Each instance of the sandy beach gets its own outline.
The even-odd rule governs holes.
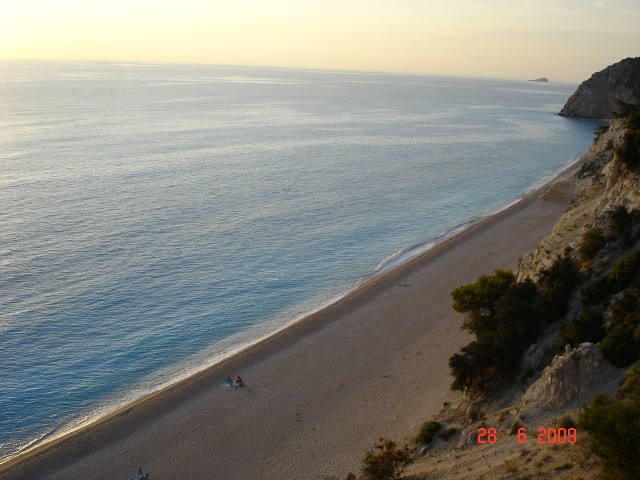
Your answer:
[[[350,470],[356,472],[365,453],[381,435],[402,441],[413,437],[422,423],[437,413],[445,402],[460,398],[459,393],[451,391],[448,358],[471,338],[459,329],[462,317],[451,308],[450,291],[498,268],[515,269],[520,256],[533,249],[566,209],[566,202],[538,201],[532,196],[481,222],[416,258],[363,285],[345,298],[272,337],[195,376],[117,412],[100,422],[0,467],[0,479],[69,479],[73,478],[128,479],[142,466],[155,479],[201,478],[214,479],[310,479],[343,478]],[[236,389],[219,386],[227,375],[242,375],[247,386]]]

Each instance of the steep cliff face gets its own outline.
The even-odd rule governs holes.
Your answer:
[[[640,57],[628,58],[608,67],[601,71],[593,74],[591,78],[583,82],[569,99],[559,114],[560,116],[577,117],[600,118],[606,119],[612,118],[612,113],[618,110],[617,100],[632,104],[637,104],[639,99],[634,95],[640,91]]]
[[[583,240],[584,233],[592,227],[607,229],[608,212],[621,205],[629,211],[640,210],[640,174],[625,167],[617,157],[616,149],[622,142],[625,131],[623,119],[614,119],[607,132],[603,133],[585,155],[581,168],[576,175],[556,183],[543,192],[542,197],[548,201],[566,201],[568,205],[567,211],[544,239],[535,251],[524,256],[521,260],[517,275],[520,280],[527,278],[537,279],[542,268],[547,268],[570,247],[574,256]]]

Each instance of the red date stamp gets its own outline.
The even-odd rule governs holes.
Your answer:
[[[538,444],[575,444],[577,441],[577,428],[538,428],[535,437]],[[479,428],[477,440],[479,444],[494,444],[497,440],[497,432],[495,428]],[[517,439],[518,443],[523,444],[528,441],[527,429],[523,428],[519,428],[517,432]]]

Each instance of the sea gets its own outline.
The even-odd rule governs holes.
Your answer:
[[[337,299],[366,280],[425,251],[480,218],[504,209],[578,159],[591,145],[597,122],[556,116],[577,84],[519,80],[369,72],[202,65],[21,61],[0,61],[0,458],[6,459],[97,419],[116,408],[195,373],[264,338]]]

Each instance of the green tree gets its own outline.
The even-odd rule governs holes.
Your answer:
[[[454,380],[452,386],[452,390],[468,390],[474,392],[484,392],[488,390],[490,386],[499,383],[497,372],[495,365],[499,364],[499,358],[478,341],[474,341],[461,348],[460,353],[453,354],[449,360],[449,364]]]
[[[526,347],[536,339],[540,329],[540,312],[538,306],[538,295],[534,284],[529,280],[517,282],[512,272],[497,269],[493,275],[482,275],[476,282],[456,288],[451,294],[454,301],[454,309],[467,314],[461,327],[475,335],[476,339],[450,358],[449,364],[454,376],[453,389],[467,389],[480,393],[513,377],[517,371],[522,353]]]
[[[476,282],[456,288],[451,295],[454,301],[453,307],[456,311],[469,314],[463,323],[462,328],[477,335],[485,326],[486,322],[494,317],[498,302],[511,285],[515,284],[515,276],[511,271],[501,270],[496,270],[493,275],[481,275]]]
[[[542,313],[546,322],[551,323],[567,314],[569,298],[580,281],[580,276],[578,266],[574,260],[569,256],[567,251],[563,256],[559,258],[548,268],[543,269],[540,274],[537,286],[541,295],[541,303]]]

